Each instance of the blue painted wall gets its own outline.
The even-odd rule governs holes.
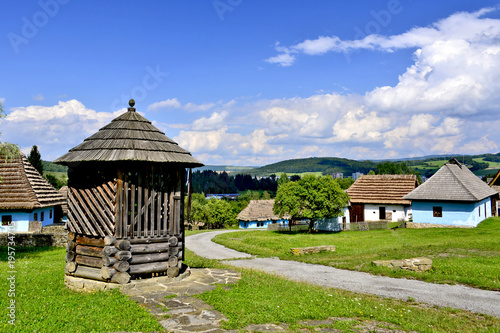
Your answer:
[[[266,229],[268,224],[272,224],[274,222],[270,220],[266,221],[241,221],[240,219],[239,224],[239,228],[246,229]],[[288,223],[288,220],[284,219],[283,220],[279,220],[274,223]]]
[[[448,225],[455,225],[476,227],[481,221],[492,216],[491,207],[491,198],[487,198],[481,201],[470,203],[444,202],[435,201],[437,202],[413,201],[412,203],[413,217],[413,222],[418,223],[424,223]],[[433,207],[435,206],[442,207],[442,217],[433,217]]]
[[[27,232],[29,229],[29,221],[35,221],[35,214],[37,214],[37,220],[42,223],[42,227],[50,224],[54,223],[54,207],[47,207],[43,208],[35,209],[32,211],[6,210],[0,211],[0,222],[3,215],[8,215],[12,216],[12,224],[10,229],[6,226],[0,226],[0,232]],[[43,214],[43,222],[42,219],[42,212]]]

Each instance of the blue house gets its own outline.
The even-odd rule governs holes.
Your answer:
[[[288,219],[281,218],[274,214],[273,210],[274,200],[251,200],[246,208],[238,214],[239,228],[248,229],[263,229],[267,228],[268,224],[279,223],[288,223]]]
[[[41,176],[38,172],[28,161],[24,154],[20,154],[18,157],[10,158],[0,157],[0,217],[2,222],[0,228],[0,232],[26,232],[31,231],[36,227],[42,227],[59,221],[62,216],[62,211],[60,207],[65,201],[56,189]]]
[[[487,218],[492,216],[492,199],[499,193],[482,181],[476,176],[464,165],[453,158],[449,162],[445,164],[430,178],[424,183],[405,196],[403,198],[412,201],[413,223],[425,225],[438,225],[461,226],[475,227],[482,221]]]

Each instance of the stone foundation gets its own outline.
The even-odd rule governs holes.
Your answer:
[[[14,233],[14,241],[16,247],[65,247],[67,242],[67,230],[64,229],[65,225],[51,225],[49,226],[43,227],[41,233],[35,232],[18,232]],[[0,246],[7,246],[9,239],[8,240],[9,233],[0,233]],[[9,234],[12,236],[12,233]]]
[[[395,269],[400,269],[419,272],[431,270],[432,266],[432,260],[424,257],[415,258],[398,260],[383,260],[373,261],[372,264],[376,266],[383,266]]]
[[[308,254],[318,253],[322,251],[326,251],[335,252],[336,249],[335,246],[318,246],[314,247],[295,248],[291,248],[291,250],[292,254],[297,256],[301,255]]]
[[[406,222],[406,228],[420,229],[427,228],[473,228],[472,226],[452,225],[435,224],[425,223],[420,223]]]

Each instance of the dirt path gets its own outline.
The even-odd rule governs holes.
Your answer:
[[[276,258],[255,258],[248,254],[229,249],[212,242],[212,238],[219,234],[239,230],[223,230],[187,236],[186,241],[186,246],[198,255],[211,259],[227,260],[224,263],[237,267],[259,270],[279,275],[292,280],[306,282],[332,288],[344,289],[356,292],[406,300],[410,297],[417,301],[443,307],[449,307],[487,314],[500,317],[500,292],[488,291],[457,285],[435,284],[414,280],[390,278],[361,272],[337,269],[332,267],[289,261],[280,260]]]

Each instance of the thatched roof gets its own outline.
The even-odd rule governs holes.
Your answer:
[[[495,190],[499,192],[500,192],[500,170],[498,170],[498,171],[494,177],[488,182],[488,185]]]
[[[274,200],[251,200],[246,208],[238,214],[238,220],[243,221],[261,221],[278,220],[282,219],[277,215],[273,213]],[[288,219],[288,216],[284,216],[283,219]]]
[[[462,201],[476,202],[493,195],[499,193],[490,187],[470,171],[467,167],[460,163],[455,159],[451,159],[448,163],[444,164],[435,174],[419,187],[404,197],[407,199],[412,200]]]
[[[79,145],[69,150],[69,152],[55,160],[56,163],[68,165],[72,163],[92,161],[142,161],[168,163],[179,163],[189,167],[194,167],[203,166],[203,164],[192,156],[190,152],[182,148],[175,142],[154,126],[145,118],[135,111],[135,108],[130,107],[127,112],[114,119],[107,125],[102,128],[96,133],[86,139]]]
[[[417,176],[413,175],[362,175],[355,181],[347,191],[348,196],[349,195],[351,204],[360,203],[386,204],[409,205],[412,203],[408,200],[403,199],[404,196],[409,193],[418,186]]]
[[[23,209],[30,209],[54,206],[63,204],[65,200],[53,186],[45,180],[29,162],[24,154],[21,154],[17,157],[6,159],[4,156],[0,157],[0,209],[6,210]]]

